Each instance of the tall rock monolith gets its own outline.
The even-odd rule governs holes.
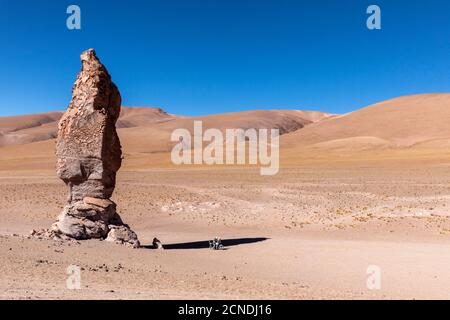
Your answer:
[[[82,69],[77,78],[72,91],[72,99],[67,111],[60,120],[56,145],[57,167],[57,175],[68,186],[69,192],[67,203],[57,221],[51,228],[54,233],[78,240],[97,238],[125,244],[135,247],[139,247],[139,242],[135,233],[126,225],[122,221],[116,210],[116,204],[110,200],[116,185],[116,174],[121,166],[122,160],[121,146],[116,129],[116,125],[121,109],[121,97],[118,89],[112,81],[107,69],[103,66],[93,49],[89,49],[81,54]]]

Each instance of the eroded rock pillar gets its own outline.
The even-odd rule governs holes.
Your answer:
[[[58,220],[52,227],[53,231],[78,240],[100,238],[137,247],[139,242],[135,233],[126,225],[122,221],[116,210],[116,204],[110,200],[116,185],[116,174],[121,166],[122,160],[121,146],[116,129],[116,124],[121,108],[121,97],[118,89],[112,81],[107,69],[102,65],[93,49],[89,49],[81,54],[82,69],[77,78],[72,91],[72,99],[67,111],[60,120],[56,147],[57,165],[57,175],[65,182],[69,189],[68,201]]]

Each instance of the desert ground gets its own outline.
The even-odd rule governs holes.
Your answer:
[[[125,157],[113,198],[123,219],[136,231],[143,245],[139,250],[99,240],[63,242],[27,237],[30,231],[49,227],[65,204],[68,189],[55,175],[54,141],[56,125],[61,113],[30,116],[0,118],[0,298],[11,299],[450,299],[450,168],[450,94],[437,94],[405,97],[370,106],[345,115],[274,110],[209,116],[202,118],[207,126],[220,128],[278,127],[281,131],[280,170],[276,176],[260,176],[258,166],[175,166],[170,163],[170,133],[173,128],[191,125],[192,118],[167,114],[159,109],[125,108],[118,126]],[[71,264],[81,267],[81,290],[70,290],[66,288],[67,269]],[[381,288],[372,290],[367,287],[367,267],[377,265],[381,272]],[[224,239],[225,250],[210,250],[207,242],[217,236]],[[150,245],[155,236],[163,242],[165,250],[153,250]]]

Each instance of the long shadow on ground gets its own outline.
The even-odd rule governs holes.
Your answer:
[[[209,241],[208,240],[204,241],[188,242],[182,243],[164,244],[164,249],[168,250],[183,249],[202,249],[209,248]],[[225,249],[229,247],[234,246],[259,242],[264,241],[270,239],[265,237],[258,237],[256,238],[247,238],[225,239],[221,240],[221,242],[225,248]],[[154,249],[153,245],[142,246],[147,249]]]

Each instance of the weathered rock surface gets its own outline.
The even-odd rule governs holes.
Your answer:
[[[140,243],[138,239],[136,234],[126,225],[110,225],[108,226],[110,230],[106,239],[106,241],[110,241],[113,242],[120,244],[124,244],[130,246],[134,248],[138,248],[140,245]]]
[[[120,113],[121,105],[121,97],[118,89],[112,81],[108,72],[98,59],[94,50],[90,49],[81,54],[82,69],[77,78],[73,88],[72,99],[67,111],[60,120],[56,147],[57,165],[57,175],[65,182],[69,189],[68,203],[51,229],[56,234],[61,234],[77,240],[94,238],[109,239],[136,247],[140,246],[136,234],[126,225],[122,221],[116,210],[116,204],[110,200],[116,184],[116,174],[121,166],[122,158],[121,145],[116,130],[116,123]]]
[[[82,65],[82,70],[78,76],[73,88],[72,100],[67,111],[61,119],[59,124],[56,153],[57,157],[57,174],[70,188],[69,202],[83,200],[84,197],[107,199],[111,197],[116,184],[116,172],[120,169],[122,158],[121,146],[115,127],[121,108],[121,97],[119,92],[106,69],[97,58],[94,50],[90,49],[82,53],[81,57]]]

